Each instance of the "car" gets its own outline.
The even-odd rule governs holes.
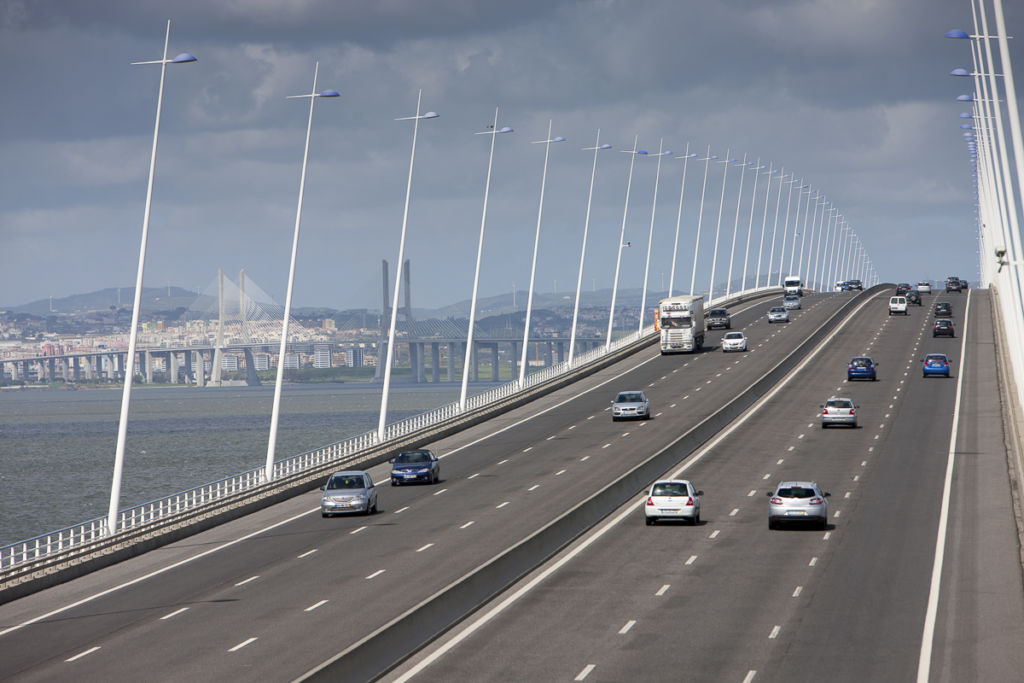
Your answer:
[[[650,488],[644,505],[645,523],[649,526],[662,519],[683,519],[695,525],[700,523],[700,497],[704,492],[697,490],[689,480],[661,480],[653,483]]]
[[[922,361],[922,376],[926,378],[931,375],[940,375],[948,378],[950,375],[950,366],[948,358],[945,354],[927,354]]]
[[[789,322],[789,314],[787,309],[781,306],[774,306],[769,309],[768,314],[768,323],[781,322]]]
[[[895,295],[904,295],[912,289],[909,283],[899,283],[896,288]]]
[[[916,291],[921,294],[931,294],[931,283],[926,281],[922,281],[917,283],[916,287]]]
[[[852,381],[855,379],[868,379],[872,381],[877,381],[876,370],[878,364],[869,357],[863,356],[861,357],[855,357],[850,360],[848,366],[848,381]]]
[[[335,514],[356,512],[369,515],[377,512],[377,491],[372,479],[368,473],[363,471],[342,471],[331,474],[322,488],[321,509],[322,517],[329,517]]]
[[[784,481],[779,483],[775,489],[767,493],[770,499],[768,524],[770,529],[776,529],[782,523],[812,523],[823,529],[827,529],[828,502],[829,492],[823,492],[815,481]]]
[[[889,316],[896,314],[908,315],[907,304],[907,296],[899,295],[890,297],[889,302]]]
[[[831,397],[822,405],[821,426],[823,429],[832,425],[848,425],[854,428],[857,428],[857,420],[856,411],[858,407],[850,398],[833,397]]]
[[[834,291],[837,292],[848,291],[851,289],[849,281],[837,281],[834,286]]]
[[[938,302],[934,304],[933,312],[935,317],[952,317],[953,314],[951,304],[948,302]]]
[[[905,295],[909,304],[919,305],[918,306],[922,305],[922,301],[918,291],[912,290]]]
[[[722,348],[723,352],[738,351],[743,352],[747,351],[747,339],[742,331],[732,331],[725,334],[722,339]]]
[[[432,451],[425,449],[412,450],[400,452],[397,456],[389,461],[391,463],[390,482],[392,486],[420,481],[432,484],[437,483],[440,477],[440,471],[439,459]]]
[[[801,297],[794,295],[788,295],[784,297],[783,303],[783,307],[787,310],[798,310],[802,308],[801,301]]]
[[[731,329],[731,318],[726,308],[715,308],[708,311],[706,322],[706,329],[716,329],[718,328]]]
[[[858,279],[852,279],[848,281],[849,287],[852,290],[863,291],[863,286],[862,281]]]
[[[643,391],[627,391],[619,392],[612,404],[612,417],[613,421],[617,421],[621,419],[648,419],[650,416],[650,411],[649,402]]]
[[[955,328],[952,320],[945,318],[941,318],[934,321],[933,330],[933,337],[944,336],[955,337]]]
[[[960,292],[962,288],[961,280],[957,277],[950,277],[946,279],[945,285],[945,289],[946,293],[955,292]]]

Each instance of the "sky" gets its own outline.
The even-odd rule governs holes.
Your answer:
[[[397,259],[412,141],[412,115],[422,88],[422,110],[441,114],[419,125],[405,252],[411,263],[413,306],[431,308],[470,298],[481,225],[491,136],[481,135],[496,115],[515,132],[495,137],[482,255],[480,296],[528,288],[545,153],[547,128],[568,141],[550,145],[536,275],[537,291],[571,294],[576,285],[592,166],[595,135],[614,148],[598,154],[583,283],[589,291],[612,287],[624,208],[626,221],[620,288],[642,286],[654,209],[648,287],[663,292],[670,282],[685,150],[781,167],[824,195],[857,233],[883,282],[979,277],[974,199],[957,98],[971,83],[947,75],[953,67],[970,66],[968,42],[943,39],[946,30],[971,27],[970,0],[524,0],[508,4],[481,0],[133,0],[87,3],[59,0],[0,0],[0,159],[0,307],[134,284],[138,263],[160,68],[129,63],[161,58],[167,20],[171,20],[169,54],[192,53],[198,62],[167,67],[144,284],[207,290],[221,268],[234,281],[240,269],[280,304],[285,300],[309,102],[286,96],[311,93],[315,63],[320,62],[317,89],[336,88],[341,97],[315,101],[297,255],[294,306],[381,308],[381,260]],[[755,172],[711,161],[705,186],[703,163],[689,160],[673,282],[676,292],[707,288],[714,262],[716,283],[725,282],[735,226],[734,278],[755,268],[762,225],[766,225],[761,267],[766,268],[776,203],[781,203],[775,270],[778,266],[788,193]],[[1024,7],[1004,2],[1010,34],[1024,25]],[[633,137],[651,155],[637,159],[625,201]],[[693,266],[702,187],[705,197],[697,265]],[[658,146],[671,151],[657,168]],[[750,224],[752,248],[743,259]]]

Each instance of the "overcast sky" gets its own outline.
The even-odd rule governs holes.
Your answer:
[[[166,20],[172,20],[169,53],[192,52],[198,63],[168,67],[144,285],[207,289],[221,268],[234,280],[240,268],[280,303],[284,303],[308,105],[285,96],[311,92],[314,64],[320,62],[319,88],[336,88],[342,97],[315,103],[298,259],[294,305],[380,308],[380,260],[396,260],[413,125],[392,120],[415,112],[417,90],[423,88],[423,108],[442,114],[420,126],[407,237],[415,306],[437,306],[469,298],[483,202],[489,138],[480,135],[500,105],[500,123],[516,130],[496,139],[480,290],[483,296],[527,288],[543,161],[547,123],[569,142],[551,146],[537,289],[569,293],[575,286],[590,174],[595,133],[616,149],[599,155],[584,283],[587,289],[611,287],[630,156],[634,135],[643,150],[702,151],[784,167],[827,195],[861,238],[884,281],[914,281],[953,274],[976,281],[978,258],[970,171],[955,100],[971,83],[946,75],[955,66],[970,66],[968,43],[941,37],[950,28],[971,28],[969,0],[518,0],[212,0],[77,2],[66,0],[0,0],[0,160],[0,307],[112,287],[133,287],[136,273],[160,67],[128,64],[161,57]],[[657,161],[639,159],[633,175],[620,287],[639,287],[643,278]],[[683,161],[666,158],[661,168],[650,275],[652,290],[668,286]],[[675,288],[689,289],[703,167],[689,162]],[[698,290],[707,286],[724,166],[710,166],[698,271]],[[740,174],[734,166],[727,177],[717,281],[725,281]],[[734,275],[739,275],[754,177],[746,172]],[[1006,7],[1009,32],[1022,32],[1024,10],[1011,1]],[[753,244],[759,240],[763,211],[756,205]],[[768,232],[773,225],[776,180],[769,205]]]

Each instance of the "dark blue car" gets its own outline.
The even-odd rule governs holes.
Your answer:
[[[848,382],[857,379],[865,379],[873,381],[877,380],[876,373],[877,364],[869,357],[853,357],[848,364]]]
[[[423,482],[436,484],[439,480],[439,461],[432,451],[424,449],[410,451],[402,452],[390,461],[392,466],[390,477],[390,484],[394,486],[405,483]]]

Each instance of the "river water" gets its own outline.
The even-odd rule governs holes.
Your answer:
[[[55,389],[0,390],[0,546],[98,517],[107,515],[122,391],[118,389],[59,390]],[[217,388],[135,386],[131,395],[120,508],[128,507],[265,465],[274,386]],[[283,388],[276,451],[278,460],[376,429],[379,420],[380,384],[328,384],[288,385]],[[388,423],[458,400],[459,384],[392,385],[389,401]],[[476,391],[484,391],[491,385],[477,385]]]

